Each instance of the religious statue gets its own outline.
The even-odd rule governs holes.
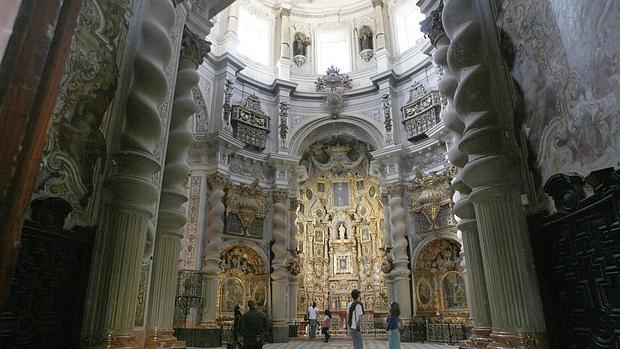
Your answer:
[[[306,56],[307,51],[306,49],[310,44],[310,38],[303,33],[299,32],[298,31],[295,35],[293,45],[293,55],[296,56]]]
[[[339,239],[346,239],[347,237],[346,232],[346,228],[343,223],[340,223],[339,227],[338,228]]]
[[[368,62],[372,57],[374,52],[373,49],[373,35],[372,31],[369,26],[365,25],[360,28],[359,33],[359,43],[360,55],[364,60]]]
[[[372,31],[369,26],[365,25],[363,26],[362,26],[359,32],[360,51],[367,50],[372,50],[373,48]]]

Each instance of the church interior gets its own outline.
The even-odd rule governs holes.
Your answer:
[[[202,348],[230,346],[235,307],[253,299],[270,320],[269,343],[284,343],[308,336],[306,309],[312,304],[332,312],[331,333],[346,338],[346,315],[352,289],[359,289],[364,307],[362,336],[381,338],[391,302],[399,303],[401,342],[445,342],[463,348],[515,349],[620,348],[620,70],[620,5],[619,1],[513,0],[10,0],[1,5],[0,28],[0,348]]]

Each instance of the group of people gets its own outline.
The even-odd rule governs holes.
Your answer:
[[[266,339],[267,334],[269,330],[269,323],[266,315],[258,307],[256,301],[252,300],[248,301],[249,310],[243,315],[239,305],[235,306],[234,311],[233,338],[233,349],[261,349]],[[347,307],[347,328],[350,335],[352,337],[353,349],[363,349],[363,345],[361,328],[364,311],[363,305],[360,300],[360,290],[354,289],[351,293],[352,300]],[[393,302],[390,307],[390,311],[386,321],[386,330],[389,334],[389,349],[400,349],[400,342],[399,321],[400,311],[398,303]],[[309,321],[309,336],[311,339],[316,338],[317,322],[320,312],[316,305],[315,301],[308,309],[307,314]],[[331,336],[329,330],[331,323],[332,315],[329,310],[325,310],[321,326],[321,332],[324,336],[324,342],[328,342]]]
[[[235,306],[234,311],[233,336],[233,349],[261,349],[266,339],[267,334],[269,330],[269,323],[266,315],[258,307],[256,301],[250,299],[247,304],[249,309],[245,314],[242,314],[239,305]]]
[[[352,337],[353,349],[363,349],[363,344],[361,328],[362,324],[362,316],[364,313],[363,305],[360,300],[360,290],[354,289],[351,293],[352,300],[347,307],[347,329],[350,336]],[[391,302],[389,314],[386,320],[385,328],[389,335],[389,349],[400,349],[400,338],[399,323],[400,309],[398,303]],[[308,333],[310,339],[316,338],[316,334],[318,322],[317,322],[320,312],[316,305],[315,301],[308,309],[307,314],[309,322],[309,328]],[[325,310],[321,326],[321,332],[324,336],[324,342],[327,343],[331,337],[329,330],[331,323],[332,315],[329,310]]]

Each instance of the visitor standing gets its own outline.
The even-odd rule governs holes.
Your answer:
[[[266,316],[257,306],[256,301],[252,300],[248,300],[248,306],[249,310],[244,314],[241,320],[240,332],[243,338],[244,349],[261,349],[266,338],[266,336],[269,330],[269,324]]]
[[[387,318],[386,325],[386,331],[388,331],[389,343],[389,349],[400,349],[400,342],[399,321],[400,309],[398,303],[394,302],[391,304],[389,314]]]
[[[311,306],[309,307],[307,312],[309,321],[310,322],[309,327],[309,338],[312,339],[316,337],[317,325],[317,321],[319,313],[319,310],[316,305],[316,302],[313,302]]]
[[[324,342],[326,343],[330,340],[328,339],[332,336],[329,333],[329,327],[330,329],[332,315],[330,310],[325,310],[325,316],[322,323],[322,331],[320,331],[324,334],[325,338]]]
[[[237,304],[234,309],[234,313],[233,334],[233,349],[242,349],[243,345],[242,338],[240,334],[240,329],[242,317],[242,315],[239,304],[238,306]]]
[[[362,316],[364,313],[363,306],[360,300],[360,290],[354,289],[351,293],[352,300],[347,307],[348,329],[351,336],[352,337],[353,349],[363,349],[363,344],[361,332],[361,326]]]

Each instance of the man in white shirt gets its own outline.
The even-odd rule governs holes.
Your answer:
[[[312,302],[312,306],[309,307],[307,312],[309,321],[310,322],[309,329],[309,338],[312,338],[311,339],[316,337],[317,325],[317,319],[319,314],[319,310],[316,306],[316,302]]]
[[[354,300],[348,304],[347,308],[347,312],[348,326],[350,334],[352,338],[353,345],[353,349],[363,349],[363,344],[361,332],[361,326],[362,318],[361,318],[364,313],[363,306],[359,300],[360,296],[360,290],[355,289],[351,292],[351,296]]]

